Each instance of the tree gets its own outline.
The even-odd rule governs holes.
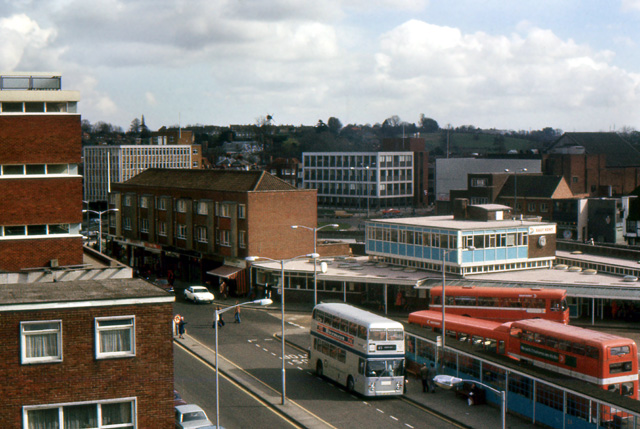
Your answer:
[[[332,117],[331,116],[328,120],[327,125],[330,131],[335,135],[337,135],[343,127],[341,122],[338,118]]]
[[[136,118],[134,118],[130,124],[129,133],[137,134],[140,133],[141,122],[140,119]]]
[[[421,114],[419,123],[420,123],[419,127],[422,132],[428,133],[432,133],[436,132],[440,129],[438,123],[433,119],[427,117],[423,114]]]

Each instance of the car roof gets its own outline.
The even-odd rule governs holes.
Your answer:
[[[188,404],[184,405],[181,405],[175,406],[176,411],[183,413],[199,411],[204,411],[202,408],[197,405],[193,404]]]

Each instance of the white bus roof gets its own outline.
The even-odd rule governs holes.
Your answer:
[[[342,303],[324,303],[316,305],[315,310],[321,310],[340,317],[351,322],[356,322],[369,328],[390,328],[403,329],[403,325],[400,323],[390,319],[350,305]]]

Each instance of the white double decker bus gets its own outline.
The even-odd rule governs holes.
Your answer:
[[[316,306],[313,311],[310,334],[311,340],[309,363],[319,376],[323,376],[342,384],[351,392],[356,392],[365,396],[403,395],[404,382],[404,332],[402,324],[386,318],[343,303],[324,303]]]

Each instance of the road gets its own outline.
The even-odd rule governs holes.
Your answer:
[[[435,427],[441,428],[454,427],[411,403],[400,398],[367,398],[355,396],[346,392],[343,387],[315,376],[307,367],[306,351],[286,345],[286,400],[294,402],[326,422],[328,427],[410,428]],[[231,312],[225,318],[226,326],[220,329],[219,347],[220,357],[226,358],[279,393],[282,388],[282,376],[281,343],[272,335],[281,331],[280,313],[270,313],[266,311],[242,309],[243,324],[234,324]],[[174,305],[174,311],[186,317],[188,333],[208,347],[214,348],[215,339],[212,327],[213,306],[198,306],[178,301]],[[308,342],[309,315],[299,314],[286,314],[286,334],[289,338]],[[197,388],[190,391],[195,403],[202,396]],[[182,355],[176,355],[176,365],[182,365]],[[221,416],[225,416],[225,410],[221,410]]]
[[[297,428],[276,414],[251,395],[222,376],[220,376],[220,425],[228,429],[235,428],[261,427],[280,428]],[[178,345],[174,345],[174,385],[185,401],[199,405],[204,409],[211,421],[215,424],[216,415],[215,388],[215,371],[208,365]]]

